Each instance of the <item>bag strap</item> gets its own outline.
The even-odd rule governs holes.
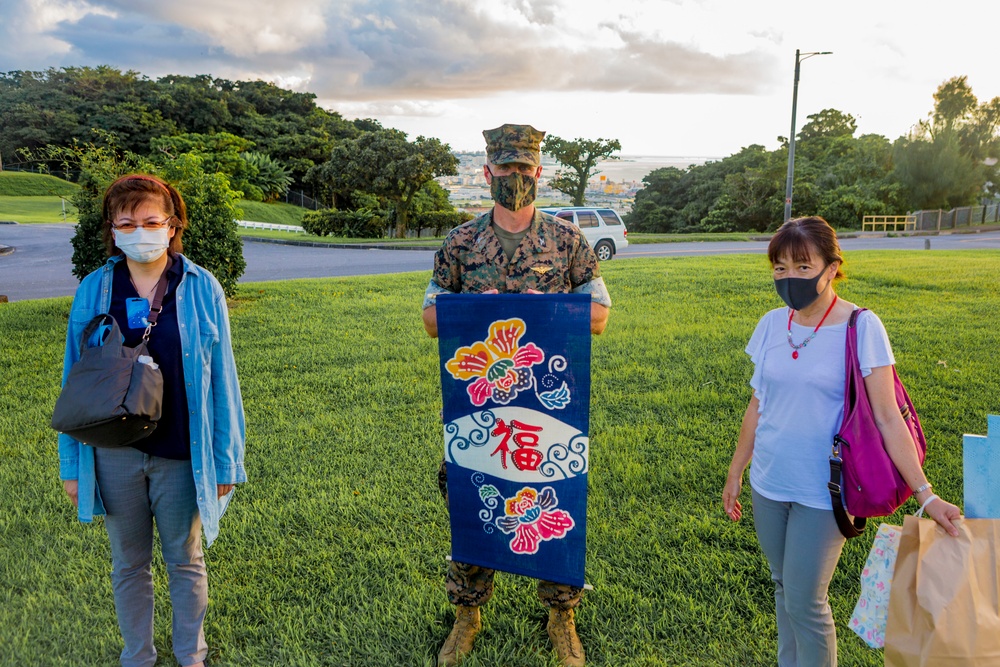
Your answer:
[[[863,533],[867,524],[867,519],[860,517],[852,517],[847,513],[842,493],[842,460],[839,454],[840,445],[842,441],[838,434],[834,440],[834,453],[830,458],[830,480],[827,485],[831,495],[832,506],[835,519],[842,535],[848,539],[859,536]]]
[[[148,341],[153,327],[155,327],[159,315],[162,310],[162,302],[165,296],[168,285],[168,280],[167,273],[172,266],[173,262],[173,258],[168,253],[167,262],[159,279],[155,290],[147,319],[148,324],[143,334],[142,341],[145,345]]]
[[[828,483],[835,520],[842,534],[847,538],[857,537],[863,533],[867,523],[866,518],[852,517],[846,512],[841,485],[843,463],[840,453],[843,440],[838,433],[834,438],[832,453],[829,458],[830,472],[830,479]],[[857,350],[857,320],[865,308],[856,308],[852,313],[848,322],[845,349],[845,401],[844,414],[846,418],[857,391],[864,389],[856,386],[856,379],[860,374],[860,366]]]

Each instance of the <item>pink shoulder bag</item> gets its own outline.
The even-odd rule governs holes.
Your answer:
[[[863,531],[868,517],[886,516],[894,512],[912,495],[912,491],[900,475],[885,449],[867,394],[857,352],[857,319],[864,308],[854,310],[848,323],[846,339],[846,357],[845,402],[843,422],[834,440],[830,463],[831,480],[828,484],[835,516],[842,534],[848,538],[858,537]],[[926,450],[926,441],[914,407],[893,366],[893,379],[895,399],[915,445],[920,463],[924,461]]]

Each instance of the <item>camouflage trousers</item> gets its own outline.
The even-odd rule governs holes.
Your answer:
[[[493,582],[495,570],[488,568],[450,560],[446,577],[446,589],[449,600],[452,604],[466,606],[479,606],[486,603],[492,595],[494,587]],[[560,609],[571,609],[576,607],[582,599],[583,589],[579,587],[542,580],[538,580],[537,589],[539,599],[546,607]],[[438,487],[447,504],[447,467],[443,460],[438,472]]]

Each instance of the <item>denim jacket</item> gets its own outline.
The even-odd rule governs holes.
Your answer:
[[[245,437],[244,413],[232,348],[226,300],[220,284],[208,271],[179,254],[183,267],[183,274],[176,295],[178,323],[181,339],[182,362],[190,419],[191,457],[199,508],[207,544],[211,545],[219,532],[219,521],[232,495],[217,498],[217,485],[242,483],[247,480],[243,464]],[[63,382],[79,356],[80,337],[85,326],[96,314],[109,312],[113,271],[116,263],[125,258],[117,256],[109,259],[104,266],[85,277],[76,291],[70,315],[65,350]],[[79,492],[78,519],[90,523],[94,516],[105,513],[95,475],[94,450],[65,434],[59,434],[60,477],[64,480],[78,480]]]

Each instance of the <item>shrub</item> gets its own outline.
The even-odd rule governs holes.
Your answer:
[[[202,167],[202,158],[192,154],[184,154],[166,164],[163,174],[164,178],[175,185],[184,198],[188,213],[189,225],[184,234],[184,255],[210,271],[220,283],[227,296],[234,296],[238,279],[245,271],[246,263],[242,253],[242,241],[235,221],[243,214],[237,207],[239,193],[231,189],[227,177],[221,173],[208,173]]]
[[[285,194],[293,181],[291,175],[283,165],[266,154],[257,152],[245,152],[240,156],[256,170],[256,175],[249,179],[250,183],[247,191],[253,195],[245,193],[245,198],[257,201],[272,201]]]
[[[174,185],[185,199],[190,225],[184,234],[184,255],[212,272],[219,281],[228,296],[232,296],[246,265],[242,253],[242,244],[235,221],[239,214],[235,206],[239,194],[230,189],[226,176],[218,173],[206,173],[202,166],[202,158],[192,154],[182,154],[159,169],[142,157],[127,151],[119,154],[115,146],[78,145],[58,150],[58,157],[81,170],[80,189],[71,199],[79,212],[79,220],[73,240],[73,273],[80,279],[101,266],[106,261],[106,252],[102,240],[102,202],[104,191],[119,176],[136,171],[158,174]]]
[[[130,152],[119,153],[112,147],[76,144],[72,147],[52,150],[61,151],[59,157],[80,170],[80,188],[70,199],[77,209],[79,221],[71,242],[74,249],[72,257],[74,275],[81,280],[87,275],[101,266],[107,260],[107,253],[102,240],[103,217],[102,212],[103,195],[108,186],[118,177],[131,172],[153,173],[153,167],[145,158]]]
[[[384,212],[379,210],[361,209],[354,211],[331,209],[306,212],[302,220],[302,226],[306,232],[318,236],[332,236],[352,238],[381,238],[384,234],[388,224],[387,218]]]
[[[465,211],[451,210],[453,211],[431,211],[413,214],[410,221],[410,227],[418,230],[425,229],[434,229],[434,236],[440,236],[442,233],[473,219],[475,216]]]

